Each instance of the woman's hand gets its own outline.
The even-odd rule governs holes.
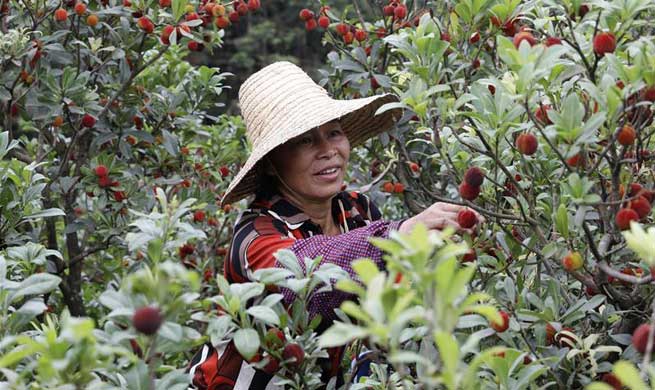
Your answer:
[[[417,223],[423,223],[429,229],[434,229],[441,230],[449,226],[453,227],[458,234],[474,234],[480,224],[485,222],[484,217],[471,208],[443,202],[436,202],[427,209],[402,223],[399,229],[400,233],[409,233]],[[478,222],[473,228],[462,228],[458,222],[458,212],[466,209],[471,210],[476,216]]]

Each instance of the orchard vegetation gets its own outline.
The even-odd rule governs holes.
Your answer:
[[[343,389],[655,389],[653,357],[655,242],[652,205],[654,200],[655,4],[650,0],[492,0],[307,2],[293,20],[309,34],[320,33],[329,52],[316,78],[335,98],[350,99],[385,92],[395,92],[401,100],[380,109],[404,108],[396,128],[353,151],[346,189],[367,193],[391,220],[419,213],[437,200],[464,204],[485,215],[477,235],[464,237],[418,228],[411,233],[373,242],[386,253],[386,272],[364,258],[354,264],[360,280],[350,280],[343,271],[280,250],[276,258],[286,267],[258,271],[254,282],[231,285],[220,275],[235,217],[247,201],[219,207],[223,192],[249,152],[241,117],[226,114],[221,100],[232,70],[192,65],[186,59],[195,52],[220,55],[229,31],[268,7],[266,0],[156,0],[47,1],[0,0],[0,387],[11,389],[187,389],[190,379],[184,368],[203,343],[233,340],[240,353],[257,368],[278,374],[276,381],[292,389],[337,388],[335,381],[321,383],[318,361],[331,347],[347,345],[343,365],[348,383],[352,380],[351,358],[366,349],[377,353],[369,376]],[[310,295],[335,285],[359,298],[341,306],[338,321],[320,336],[305,307]],[[291,307],[283,307],[280,294],[268,292],[271,285],[289,287],[299,296]],[[461,225],[479,225],[473,213],[459,215]]]

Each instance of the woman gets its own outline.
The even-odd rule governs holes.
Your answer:
[[[408,233],[416,223],[422,223],[432,230],[452,226],[460,232],[472,232],[457,225],[457,214],[463,207],[444,203],[436,203],[418,215],[403,221],[382,221],[378,208],[363,194],[341,191],[351,149],[373,136],[391,128],[400,113],[395,108],[375,116],[378,107],[398,100],[394,95],[388,94],[344,101],[331,99],[323,88],[314,83],[299,67],[287,62],[278,62],[264,68],[247,79],[239,91],[240,104],[252,150],[251,155],[226,192],[222,204],[228,204],[254,193],[255,198],[237,220],[231,245],[225,264],[224,275],[231,283],[251,281],[254,270],[270,267],[278,267],[274,255],[279,249],[290,249],[300,259],[323,256],[322,263],[334,263],[354,276],[351,264],[356,258],[367,257],[373,259],[380,268],[384,268],[381,251],[368,242],[370,237],[387,237],[392,229]],[[195,387],[202,389],[270,389],[271,373],[256,371],[243,361],[233,345],[229,344],[218,351],[208,345],[191,360],[190,369]],[[335,289],[328,293],[315,294],[308,304],[310,315],[321,314],[325,327],[335,318],[334,311],[349,296]],[[324,372],[326,381],[337,373],[341,353],[336,353],[334,360]],[[293,301],[293,293],[283,290],[286,305]]]

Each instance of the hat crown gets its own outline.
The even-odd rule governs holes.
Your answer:
[[[312,107],[321,106],[326,108],[333,103],[326,90],[314,82],[301,68],[290,62],[282,61],[267,66],[250,76],[242,85],[239,91],[239,101],[246,128],[246,135],[250,143],[255,146],[263,142],[274,135],[288,135],[302,122],[307,122],[307,115],[313,115]]]

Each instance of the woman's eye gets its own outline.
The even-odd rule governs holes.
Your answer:
[[[312,143],[312,139],[309,137],[302,137],[298,142],[298,144],[303,145],[310,145]]]
[[[341,130],[334,130],[331,132],[331,136],[339,136],[343,134],[343,131]]]

